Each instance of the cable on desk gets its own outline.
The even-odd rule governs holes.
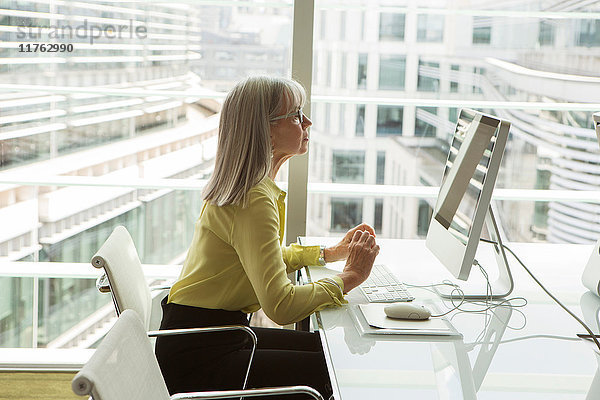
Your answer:
[[[575,337],[564,336],[556,335],[548,335],[540,334],[538,335],[532,335],[503,340],[502,340],[497,343],[501,344],[505,344],[532,339],[550,339],[554,340],[575,341],[580,341],[580,339]],[[465,343],[465,345],[474,345],[472,346],[486,344],[489,342],[478,341],[470,343]]]
[[[600,351],[600,343],[590,328],[584,322],[565,306],[553,295],[546,289],[544,285],[540,282],[523,262],[515,253],[515,252],[504,244],[502,244],[502,247],[511,253],[511,254],[519,263],[531,277],[544,291],[551,298],[572,317],[583,326],[586,331],[591,335],[591,337]],[[481,238],[480,240],[484,242],[496,245],[499,245],[499,243],[488,239]]]
[[[517,327],[510,326],[506,320],[506,328],[517,331],[524,329],[527,323],[527,319],[524,313],[519,308],[525,307],[527,303],[526,299],[519,297],[508,299],[504,299],[495,303],[490,304],[482,301],[471,301],[470,304],[481,305],[486,308],[475,311],[470,310],[464,311],[460,310],[450,317],[450,321],[457,317],[463,313],[485,313],[485,317],[484,327],[474,340],[476,342],[482,339],[485,335],[493,318],[488,317],[488,312],[492,314],[496,318],[500,319],[496,313],[496,309],[505,307],[509,308],[513,311],[519,313],[523,319],[523,322],[521,326]],[[513,304],[514,302],[520,300],[524,302],[521,304]]]
[[[491,301],[493,293],[492,292],[492,288],[490,283],[489,276],[487,272],[479,262],[475,258],[472,264],[478,266],[480,271],[484,277],[486,281],[486,291],[485,304],[488,308]],[[488,309],[486,309],[485,316],[484,324],[484,328],[480,334],[480,335],[484,335],[484,333],[487,329],[492,319],[488,317]],[[479,335],[478,338],[479,340]]]
[[[494,308],[506,306],[512,308],[523,307],[527,305],[527,300],[522,297],[516,297],[508,299],[503,299],[498,302],[493,302],[491,299],[492,291],[487,272],[477,263],[481,271],[487,282],[487,290],[485,300],[467,300],[462,290],[459,285],[447,280],[442,281],[441,283],[424,285],[415,285],[404,282],[402,283],[408,287],[421,288],[436,293],[431,288],[442,286],[449,286],[452,288],[451,295],[459,294],[460,300],[453,297],[449,299],[453,306],[446,306],[450,308],[447,312],[430,317],[439,317],[444,316],[456,310],[466,313],[487,313],[487,311],[493,311]],[[469,304],[484,307],[476,310],[472,310],[461,308],[465,304]],[[523,304],[516,305],[509,303],[512,301],[517,301],[519,300],[523,301]],[[459,300],[458,305],[454,302]],[[490,323],[487,321],[486,326]]]
[[[460,289],[459,285],[453,283],[447,280],[445,280],[440,283],[436,284],[424,285],[414,285],[403,282],[404,285],[408,287],[420,288],[436,293],[429,288],[440,286],[448,286],[452,287],[450,294],[454,296],[455,292],[461,297],[459,305],[454,305],[454,297],[450,297],[454,306],[450,310],[444,313],[436,315],[431,315],[431,317],[441,317],[446,315],[457,309],[466,301],[465,299],[464,292]]]

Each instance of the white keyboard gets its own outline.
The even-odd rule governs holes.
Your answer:
[[[414,300],[414,297],[409,293],[404,284],[399,281],[394,274],[392,274],[386,266],[381,264],[377,265],[374,265],[369,277],[359,287],[370,303],[388,303],[405,301],[405,302]]]

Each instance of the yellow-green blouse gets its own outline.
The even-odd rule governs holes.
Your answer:
[[[304,285],[293,285],[286,274],[304,266],[318,264],[319,246],[302,246],[295,244],[287,247],[282,246],[285,218],[285,193],[267,176],[249,191],[248,206],[244,208],[238,205],[217,206],[205,202],[200,218],[196,222],[193,240],[177,282],[171,287],[168,302],[185,305],[250,313],[262,309],[271,320],[282,325],[302,320],[312,313],[328,306],[337,306],[346,303],[343,296],[343,281],[337,276]]]

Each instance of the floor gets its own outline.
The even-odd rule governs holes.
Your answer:
[[[74,394],[71,389],[71,381],[75,374],[74,372],[0,372],[0,400],[33,400],[46,399],[51,400],[84,399]]]

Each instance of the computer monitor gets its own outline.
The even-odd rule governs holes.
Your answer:
[[[490,297],[486,283],[477,288],[460,284],[466,298],[501,298],[506,296],[512,291],[513,283],[501,240],[500,234],[490,205],[490,201],[510,129],[510,122],[469,109],[462,109],[459,115],[443,174],[442,182],[428,231],[426,242],[428,248],[457,279],[467,280],[472,268],[484,225],[486,226],[491,240],[500,244],[494,246],[499,273],[497,281],[491,284],[492,292]]]

